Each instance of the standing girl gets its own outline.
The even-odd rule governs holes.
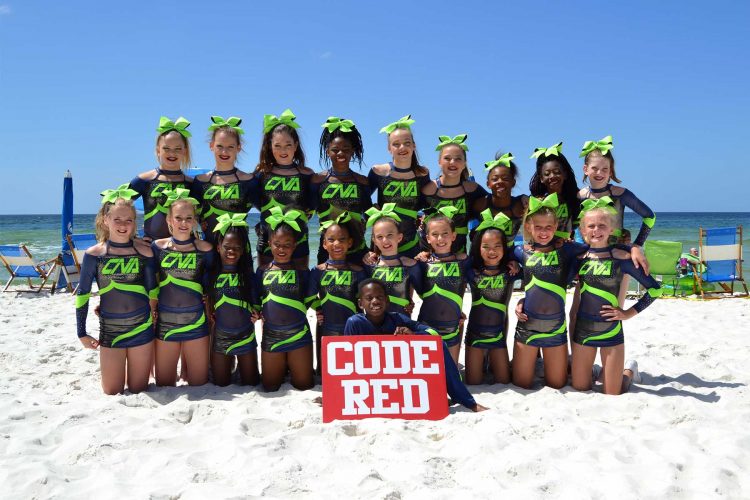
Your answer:
[[[329,256],[326,262],[312,269],[310,279],[311,292],[317,299],[315,307],[318,315],[316,335],[317,374],[322,370],[321,345],[323,336],[342,336],[347,318],[357,313],[357,296],[358,284],[367,277],[363,268],[346,260],[347,251],[351,248],[359,245],[361,235],[360,222],[352,218],[346,211],[333,220],[329,220],[321,224],[320,230],[323,236],[323,245]]]
[[[395,204],[394,210],[400,217],[400,223],[403,239],[397,251],[402,255],[413,258],[419,251],[419,238],[417,232],[417,221],[418,211],[422,209],[421,190],[429,181],[429,170],[419,164],[414,138],[410,127],[415,121],[408,115],[382,128],[379,132],[388,134],[388,151],[392,156],[392,161],[386,164],[374,165],[369,174],[370,187],[377,192],[377,203],[381,208],[387,203]]]
[[[315,301],[315,297],[309,294],[310,271],[302,265],[293,263],[293,254],[298,238],[305,233],[303,212],[295,209],[284,210],[273,206],[266,221],[269,226],[269,242],[273,259],[268,265],[259,268],[256,272],[256,288],[259,292],[259,301],[255,306],[262,309],[261,372],[262,384],[267,391],[278,391],[288,371],[291,377],[291,383],[296,389],[305,390],[314,386],[312,337],[306,315],[308,310]]]
[[[438,331],[448,347],[454,362],[458,363],[461,344],[461,329],[464,317],[462,310],[469,260],[465,253],[456,254],[452,249],[457,236],[453,218],[459,209],[452,206],[444,206],[439,209],[437,214],[428,218],[425,227],[427,241],[433,251],[426,262],[421,262],[422,272],[422,287],[419,294],[423,300],[417,321],[425,323]]]
[[[474,212],[481,214],[484,210],[489,209],[493,217],[501,212],[511,220],[511,232],[507,234],[508,244],[512,244],[522,225],[523,217],[528,206],[528,195],[512,196],[512,190],[516,184],[518,172],[512,153],[506,153],[502,155],[498,153],[495,160],[485,163],[485,169],[487,173],[487,186],[490,190],[489,194],[477,200],[474,205]]]
[[[530,182],[530,192],[533,197],[542,198],[553,193],[557,195],[558,204],[555,215],[558,223],[555,235],[564,239],[571,239],[574,231],[580,208],[578,197],[578,188],[573,171],[568,161],[561,151],[562,147],[562,141],[548,148],[536,148],[531,158],[536,158],[536,170]]]
[[[452,138],[448,136],[439,136],[440,142],[436,148],[439,153],[439,165],[442,173],[438,178],[424,186],[422,190],[426,206],[433,211],[448,206],[457,208],[451,223],[454,225],[456,237],[451,248],[452,252],[457,253],[466,252],[466,247],[469,221],[475,217],[473,209],[476,200],[485,196],[487,192],[475,182],[468,180],[467,160],[466,153],[469,149],[465,142],[468,134],[462,134]]]
[[[259,266],[267,265],[272,259],[268,238],[269,230],[267,219],[273,207],[285,208],[290,206],[307,207],[311,205],[309,190],[313,171],[305,166],[305,158],[296,129],[301,126],[295,122],[296,116],[288,109],[278,116],[268,114],[264,116],[263,137],[260,153],[260,159],[255,171],[259,185],[260,222],[255,229],[258,239],[257,247]],[[295,263],[307,267],[309,258],[309,245],[307,227],[304,224],[305,233],[300,236],[293,257]],[[312,214],[312,210],[305,212],[308,219]]]
[[[241,135],[245,132],[240,126],[242,119],[231,116],[227,121],[219,116],[212,116],[210,147],[215,159],[215,169],[209,173],[200,175],[195,178],[191,194],[200,202],[200,210],[204,235],[207,241],[215,241],[215,229],[218,217],[225,214],[248,213],[257,196],[257,181],[252,174],[245,173],[236,168],[237,157],[242,149]]]
[[[251,260],[246,248],[248,239],[246,217],[245,213],[219,215],[214,230],[217,234],[216,245],[220,260],[220,267],[212,273],[209,282],[211,286],[208,300],[213,319],[211,365],[214,383],[219,386],[227,386],[231,381],[232,365],[236,356],[242,385],[256,385],[259,380],[257,353],[257,344],[254,324],[259,316],[251,309],[257,300],[253,287],[254,279]]]
[[[313,175],[311,187],[311,196],[321,224],[327,221],[336,219],[342,212],[346,211],[357,220],[362,221],[364,211],[372,205],[370,188],[367,178],[350,170],[350,163],[353,159],[361,166],[363,159],[363,146],[360,134],[351,120],[329,117],[326,123],[322,124],[323,130],[320,141],[320,158],[326,166],[330,166],[329,170]],[[349,250],[347,259],[354,263],[361,264],[366,251],[363,234],[359,236],[360,245]],[[318,264],[325,262],[327,258],[321,235],[321,243],[318,253]]]
[[[661,295],[660,285],[652,277],[635,267],[628,252],[611,246],[609,239],[614,229],[613,218],[617,216],[617,210],[608,196],[593,200],[584,201],[582,218],[580,226],[583,238],[591,246],[580,262],[578,293],[580,297],[572,343],[572,386],[579,390],[589,390],[592,385],[592,368],[598,347],[602,363],[604,393],[617,395],[628,390],[631,380],[638,381],[637,364],[633,361],[624,363],[624,336],[621,321],[629,319],[642,311]],[[625,283],[623,279],[625,274],[632,276],[648,289],[646,294],[629,309],[621,309],[621,302],[618,297]]]
[[[567,334],[565,316],[566,285],[571,281],[578,262],[577,256],[586,251],[587,247],[578,243],[567,241],[555,235],[558,227],[557,212],[558,205],[557,194],[553,193],[542,200],[531,197],[525,223],[525,230],[531,243],[514,249],[516,259],[523,264],[525,297],[520,300],[516,308],[516,314],[519,320],[516,327],[512,369],[513,384],[529,389],[533,382],[535,363],[540,347],[543,353],[546,386],[561,388],[567,383],[568,363]]]
[[[131,181],[129,187],[135,191],[143,198],[144,214],[144,239],[149,242],[157,239],[169,237],[170,233],[167,226],[166,215],[168,211],[166,203],[168,193],[177,188],[190,189],[194,180],[184,174],[184,169],[189,167],[191,160],[190,148],[188,139],[192,134],[186,129],[191,123],[181,116],[175,122],[166,117],[161,117],[157,130],[158,134],[156,142],[156,154],[159,164],[157,168],[140,174]]]
[[[495,382],[506,384],[510,382],[510,366],[506,341],[507,321],[507,306],[514,285],[507,266],[509,251],[507,247],[507,236],[512,230],[513,221],[502,212],[493,217],[491,210],[487,209],[481,213],[482,221],[477,228],[472,242],[471,259],[472,265],[467,274],[467,278],[472,294],[472,306],[468,321],[466,340],[466,384],[477,384],[482,383],[485,353],[489,356],[490,368],[493,374]]]
[[[399,246],[404,236],[400,229],[400,216],[396,212],[397,208],[394,203],[385,203],[380,210],[374,206],[365,212],[368,217],[367,226],[372,228],[372,245],[377,259],[373,264],[368,266],[368,272],[371,277],[380,281],[384,284],[388,297],[388,312],[402,313],[410,317],[414,306],[412,298],[415,290],[421,289],[421,268],[414,259],[403,256],[399,253]]]
[[[103,192],[103,204],[96,218],[97,239],[101,242],[86,250],[84,255],[76,300],[77,335],[84,347],[95,350],[99,347],[103,392],[110,395],[122,393],[126,385],[132,394],[146,390],[153,358],[154,334],[152,319],[152,310],[149,299],[156,291],[153,256],[152,250],[140,240],[134,241],[136,214],[130,198],[138,194],[124,185],[118,189]],[[86,321],[92,284],[95,279],[98,285],[100,298],[99,311],[100,334],[98,341],[86,333]]]
[[[208,289],[208,271],[212,266],[214,257],[212,244],[194,238],[193,231],[197,221],[196,208],[198,201],[190,197],[188,190],[178,188],[170,193],[166,202],[168,211],[166,219],[171,237],[153,241],[152,247],[156,256],[159,288],[155,375],[157,386],[174,386],[176,382],[176,370],[181,351],[185,365],[184,370],[189,385],[203,385],[208,379],[209,328],[206,319],[204,291]]]

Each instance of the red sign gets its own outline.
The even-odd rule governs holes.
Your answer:
[[[335,419],[360,419],[373,417],[411,419],[440,420],[448,416],[448,409],[442,339],[438,337],[413,335],[398,336],[388,335],[366,336],[327,336],[322,338],[323,385],[323,422],[329,422]]]

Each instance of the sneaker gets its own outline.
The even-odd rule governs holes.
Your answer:
[[[638,365],[636,360],[626,360],[624,367],[625,370],[631,370],[632,374],[631,378],[634,383],[640,383],[642,379],[638,369]]]
[[[592,367],[592,380],[595,381],[599,381],[600,375],[601,377],[602,368],[600,365],[596,364],[595,363]]]

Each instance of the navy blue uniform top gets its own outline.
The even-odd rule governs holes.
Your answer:
[[[273,269],[269,267],[259,268],[256,272],[255,288],[258,295],[258,300],[254,307],[262,311],[264,328],[277,329],[295,328],[307,324],[307,310],[314,305],[315,297],[310,294],[310,271],[306,269]]]
[[[467,273],[467,279],[472,293],[472,305],[469,316],[467,330],[471,331],[492,328],[498,331],[504,331],[507,312],[507,304],[513,289],[513,283],[515,279],[510,276],[507,270],[493,274],[488,274],[484,271],[470,267]]]
[[[166,307],[176,309],[195,309],[203,305],[203,297],[209,286],[209,271],[215,259],[214,250],[206,251],[195,250],[181,251],[168,248],[164,249],[160,248],[153,242],[152,247],[158,265],[157,272],[159,287],[158,299],[160,307]]]
[[[129,187],[137,192],[143,200],[144,212],[144,235],[154,240],[171,236],[165,219],[169,209],[165,205],[168,194],[173,190],[178,188],[191,189],[193,180],[180,171],[165,171],[158,169],[155,169],[156,176],[148,181],[137,176],[131,181]],[[160,175],[182,175],[182,179],[177,181],[159,180]]]
[[[394,334],[397,327],[407,327],[416,334],[427,335],[437,335],[437,332],[425,324],[417,322],[402,314],[386,312],[383,325],[374,325],[362,312],[352,316],[347,320],[344,332],[345,335],[385,335]],[[468,408],[473,409],[477,403],[462,381],[457,367],[449,353],[447,346],[443,342],[443,350],[446,378],[447,392],[451,398]]]
[[[327,269],[312,268],[310,278],[310,291],[307,295],[318,297],[313,307],[323,314],[324,320],[322,329],[330,332],[343,333],[347,318],[358,312],[357,301],[358,284],[368,276],[363,268],[349,264],[344,268],[335,268],[324,264]]]
[[[655,223],[655,213],[643,202],[627,189],[624,189],[622,193],[618,195],[612,194],[612,185],[608,184],[605,188],[594,190],[590,188],[586,194],[582,199],[595,199],[594,193],[602,195],[600,196],[610,196],[614,203],[617,211],[616,224],[614,235],[619,236],[623,227],[625,207],[629,208],[642,218],[642,223],[638,234],[633,241],[634,245],[642,246],[647,238],[651,229]]]
[[[370,266],[365,266],[371,278],[380,280],[385,285],[386,293],[389,298],[388,312],[405,313],[405,308],[411,303],[411,290],[419,291],[422,287],[422,270],[418,262],[415,262],[411,265],[406,265],[402,262],[404,258],[399,258],[397,265],[391,266],[377,264]]]
[[[200,202],[200,213],[202,220],[208,225],[204,231],[207,241],[215,241],[213,230],[216,226],[217,218],[224,214],[240,213],[247,214],[253,205],[257,205],[258,191],[258,180],[254,175],[251,179],[240,180],[235,169],[228,173],[212,171],[208,180],[204,182],[198,179],[194,179],[191,194],[194,198]],[[218,184],[213,182],[216,175],[227,181],[225,184]]]
[[[215,321],[217,329],[224,331],[236,331],[242,329],[253,328],[253,323],[251,317],[253,305],[257,303],[257,295],[254,285],[254,279],[244,285],[250,287],[250,293],[249,302],[243,299],[240,287],[240,278],[236,266],[224,266],[220,273],[218,274],[211,290]]]

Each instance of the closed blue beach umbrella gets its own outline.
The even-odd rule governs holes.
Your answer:
[[[68,235],[73,233],[73,184],[71,171],[67,170],[64,176],[63,189],[63,198],[61,220],[61,256],[64,267],[75,270],[75,264],[67,238]],[[58,283],[58,288],[66,287],[67,283],[65,273],[61,273]]]

